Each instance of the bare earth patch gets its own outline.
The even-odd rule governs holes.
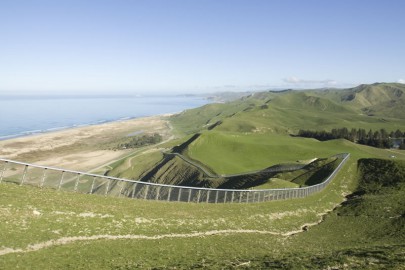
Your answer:
[[[248,233],[263,234],[279,235],[281,234],[269,231],[249,230],[212,230],[212,231],[189,233],[185,234],[165,234],[153,236],[139,235],[100,235],[86,236],[64,237],[54,240],[50,240],[45,242],[29,245],[24,249],[19,249],[5,248],[0,251],[0,256],[12,253],[23,253],[41,250],[42,249],[58,245],[64,245],[79,241],[109,240],[131,239],[138,240],[156,240],[170,238],[185,238],[202,237],[218,235],[223,235],[244,233],[244,234]]]

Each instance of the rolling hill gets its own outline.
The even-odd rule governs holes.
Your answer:
[[[312,139],[292,137],[299,129],[326,130],[342,127],[372,129],[377,130],[383,128],[389,131],[400,129],[405,130],[405,109],[400,106],[404,99],[405,86],[401,84],[379,84],[363,85],[349,89],[293,90],[257,92],[230,102],[209,104],[199,108],[185,111],[170,118],[171,123],[182,139],[178,145],[168,151],[182,156],[165,155],[154,161],[153,166],[146,167],[132,175],[123,169],[118,170],[129,178],[161,183],[221,188],[253,188],[263,186],[271,187],[269,180],[273,175],[252,176],[249,181],[246,174],[243,181],[236,178],[219,176],[233,174],[243,174],[264,169],[282,163],[295,163],[299,160],[308,160],[316,158],[326,158],[342,152],[350,152],[360,147],[370,152],[374,150],[342,140],[322,142]],[[372,114],[364,112],[380,108],[384,108]],[[118,176],[112,169],[108,175]],[[284,183],[287,188],[292,183]],[[208,175],[220,175],[214,178]],[[386,104],[395,104],[390,107]]]
[[[210,104],[200,108],[189,110],[172,117],[171,122],[179,131],[189,134],[205,129],[221,121],[214,129],[223,131],[267,133],[295,133],[299,128],[312,129],[329,129],[339,127],[377,129],[383,128],[387,130],[404,129],[405,125],[405,85],[393,83],[379,83],[370,85],[361,85],[357,87],[346,89],[296,90],[258,92],[234,101],[221,104]]]
[[[106,170],[109,175],[155,182],[225,188],[280,188],[314,184],[333,167],[333,154],[351,152],[351,157],[337,176],[325,189],[306,198],[246,204],[177,203],[173,202],[134,200],[41,189],[2,182],[0,190],[0,269],[9,269],[250,269],[402,269],[405,264],[404,200],[405,152],[400,150],[380,149],[358,144],[342,139],[321,142],[313,139],[290,136],[300,129],[328,130],[332,128],[351,127],[368,129],[405,130],[405,114],[402,106],[404,86],[396,84],[374,84],[339,90],[334,89],[254,93],[234,101],[218,104],[211,104],[176,115],[170,118],[178,139],[139,151],[107,166]],[[284,163],[305,165],[300,171],[265,174],[265,168]]]

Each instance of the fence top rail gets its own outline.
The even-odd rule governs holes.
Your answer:
[[[113,180],[140,184],[144,185],[165,187],[172,188],[184,189],[205,190],[210,191],[247,192],[258,192],[275,191],[298,190],[303,190],[318,186],[323,184],[328,181],[331,175],[338,170],[343,163],[350,155],[350,153],[343,153],[334,156],[339,156],[344,157],[338,166],[326,180],[318,184],[310,186],[305,187],[291,188],[267,189],[257,189],[259,190],[251,189],[221,189],[198,187],[182,186],[145,182],[137,180],[133,180],[102,175],[83,172],[72,170],[65,169],[54,167],[45,166],[33,164],[17,161],[6,159],[0,158],[0,161],[26,166],[43,169],[70,173],[82,175],[87,176],[96,177]]]

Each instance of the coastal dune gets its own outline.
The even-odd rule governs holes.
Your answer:
[[[75,170],[83,170],[87,171],[112,161],[128,153],[130,150],[116,150],[117,142],[125,138],[134,134],[145,133],[159,133],[165,140],[171,136],[171,130],[167,118],[169,114],[106,123],[97,125],[86,126],[16,138],[0,141],[0,158],[10,159],[42,165],[60,167]]]

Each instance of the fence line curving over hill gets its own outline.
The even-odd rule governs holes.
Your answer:
[[[161,184],[137,181],[63,169],[36,165],[5,159],[0,159],[0,183],[5,182],[10,182],[22,185],[29,185],[44,188],[69,191],[88,194],[96,194],[108,196],[123,197],[152,200],[202,203],[246,203],[261,202],[305,197],[324,189],[340,170],[350,156],[349,152],[334,156],[342,159],[334,171],[321,183],[307,187],[275,189],[251,190],[223,189],[216,189],[192,187],[178,186]]]

